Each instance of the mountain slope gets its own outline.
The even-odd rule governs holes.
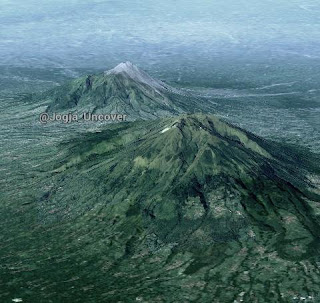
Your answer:
[[[184,207],[186,203],[196,204],[202,221],[215,207],[215,190],[225,190],[236,195],[245,197],[247,205],[239,199],[236,207],[248,216],[272,230],[278,230],[283,222],[281,216],[277,211],[278,206],[288,210],[299,210],[299,220],[317,236],[317,226],[313,222],[308,212],[309,208],[300,198],[301,192],[307,192],[308,183],[289,162],[285,163],[268,145],[264,147],[260,145],[259,139],[214,117],[196,115],[170,119],[155,125],[146,133],[120,151],[106,164],[98,162],[97,175],[107,174],[104,185],[106,191],[111,192],[115,189],[119,196],[123,189],[123,195],[138,201],[139,207],[147,211],[152,219],[158,219],[157,223],[158,233],[163,234],[168,237],[167,232],[176,241],[180,240],[179,230],[174,237],[174,226],[185,216]],[[84,153],[77,155],[78,159],[83,159],[76,165],[84,165],[92,157],[96,157],[100,160],[100,153],[104,154],[104,148],[110,153],[108,142],[98,142],[102,150],[96,153],[96,146]],[[75,154],[63,167],[73,167]],[[227,226],[226,235],[232,231]],[[209,225],[214,229],[214,220]],[[95,161],[89,161],[90,168]],[[209,238],[214,239],[214,235],[210,234]],[[193,219],[192,212],[188,215]],[[261,196],[267,194],[268,198]]]
[[[177,114],[185,112],[206,111],[211,109],[209,104],[179,91],[160,81],[154,79],[138,68],[130,62],[120,64],[113,69],[98,75],[90,75],[77,79],[43,94],[41,98],[46,100],[50,103],[48,107],[48,112],[65,110],[80,111],[88,111],[108,113],[115,113],[126,114],[132,120],[139,118],[148,119]]]
[[[2,248],[1,255],[6,256],[6,266],[1,276],[2,284],[10,288],[5,290],[29,301],[78,302],[235,302],[295,302],[293,298],[313,296],[319,291],[319,215],[318,196],[312,192],[312,184],[305,175],[304,158],[300,159],[301,167],[296,167],[295,152],[284,150],[276,144],[261,139],[212,116],[199,114],[111,125],[101,132],[83,135],[78,140],[61,144],[59,157],[40,166],[43,172],[37,184],[42,191],[33,203],[24,209],[24,237],[15,234],[10,222],[4,217],[0,219],[7,224],[4,233],[11,241]],[[10,284],[15,274],[9,268],[19,269],[19,279]],[[23,287],[26,280],[31,285],[27,292]],[[49,274],[43,279],[44,272]]]

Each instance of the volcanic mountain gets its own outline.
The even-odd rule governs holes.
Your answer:
[[[19,294],[31,302],[205,302],[292,302],[294,296],[307,297],[317,293],[320,234],[318,196],[307,176],[307,169],[311,171],[311,158],[306,159],[297,152],[260,138],[210,115],[193,114],[148,121],[140,121],[110,125],[99,133],[84,134],[76,140],[61,144],[58,156],[43,165],[37,184],[43,190],[37,201],[23,210],[30,220],[23,222],[24,237],[14,236],[9,217],[2,218],[12,241],[3,248],[8,266],[2,269],[1,281],[5,284],[13,278],[10,268],[20,268],[20,264],[34,264],[29,271],[20,271],[17,286],[27,281],[30,285],[24,293],[19,287]],[[12,252],[22,248],[24,252],[19,261]]]
[[[149,119],[187,112],[210,111],[210,106],[207,102],[197,99],[162,82],[154,79],[136,66],[129,62],[125,62],[120,64],[113,69],[97,75],[90,75],[74,80],[69,83],[53,89],[43,94],[41,98],[49,101],[48,111],[60,111],[65,110],[80,111],[88,111],[106,113],[115,113],[126,114],[130,120],[134,120],[138,118]]]

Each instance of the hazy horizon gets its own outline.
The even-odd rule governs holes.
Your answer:
[[[32,0],[18,0],[14,2],[5,0],[0,3],[0,17],[3,28],[0,34],[1,43],[0,50],[0,65],[40,67],[39,66],[82,68],[109,68],[118,63],[127,60],[147,66],[170,64],[174,61],[176,65],[196,62],[200,65],[220,59],[235,58],[248,61],[261,57],[285,58],[294,56],[300,59],[313,60],[319,58],[320,40],[320,4],[315,0],[301,1],[260,1],[252,0],[230,1],[202,1],[196,5],[190,1],[161,1],[157,3],[149,0],[119,1],[110,1],[96,0],[92,1],[76,0],[66,2],[59,0],[50,0],[43,3]]]

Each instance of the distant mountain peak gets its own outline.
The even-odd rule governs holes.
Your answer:
[[[161,81],[155,79],[150,76],[142,70],[140,69],[135,65],[129,61],[127,61],[119,64],[115,67],[112,69],[105,72],[105,75],[119,74],[123,74],[130,78],[134,80],[148,85],[154,88],[161,89],[167,88],[166,87],[166,85]]]
[[[119,73],[124,72],[128,73],[133,72],[140,72],[139,68],[132,63],[133,62],[127,61],[126,62],[122,62],[112,69],[112,70],[106,72],[115,73]]]
[[[40,98],[45,98],[49,103],[47,111],[70,109],[94,110],[96,112],[121,112],[127,114],[131,120],[140,119],[153,119],[158,117],[167,116],[189,112],[207,112],[212,110],[211,105],[197,99],[181,90],[176,89],[165,83],[150,76],[131,62],[127,61],[119,64],[112,69],[100,74],[84,76],[42,94]]]

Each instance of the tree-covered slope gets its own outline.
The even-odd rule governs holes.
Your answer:
[[[13,239],[0,249],[0,253],[5,265],[0,278],[5,291],[2,297],[7,300],[12,292],[32,302],[259,302],[299,302],[301,297],[315,296],[319,290],[319,218],[318,197],[306,173],[310,163],[301,157],[301,167],[295,167],[297,154],[233,126],[213,116],[197,114],[166,118],[153,121],[141,121],[111,125],[100,132],[83,135],[76,140],[59,144],[59,156],[41,165],[42,172],[38,178],[39,193],[33,202],[24,207],[24,221],[19,225],[24,231],[12,230],[10,223],[4,233]],[[4,216],[3,221],[10,222]]]

